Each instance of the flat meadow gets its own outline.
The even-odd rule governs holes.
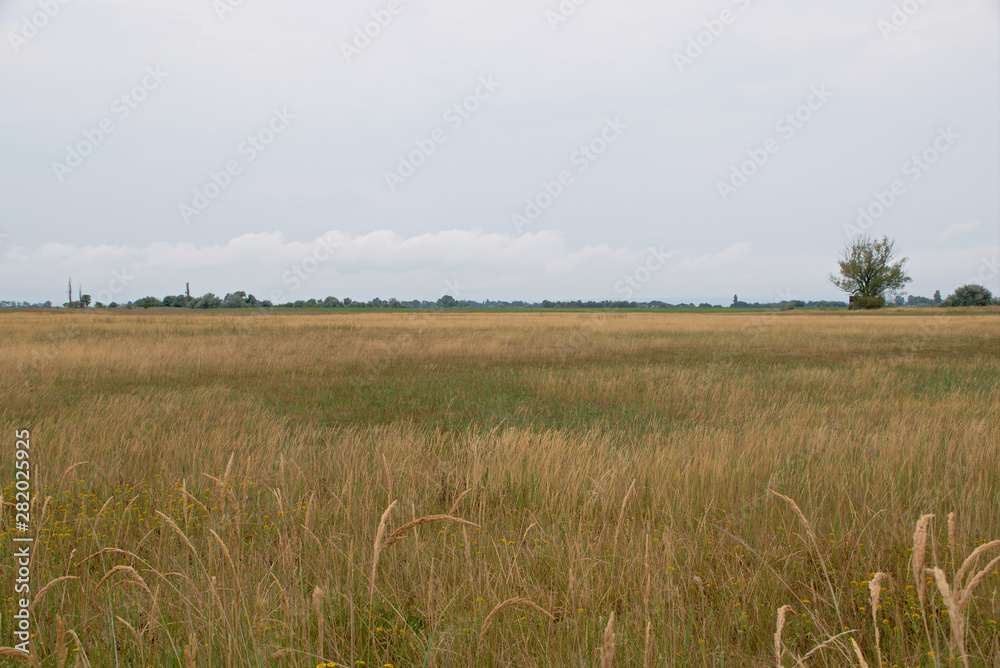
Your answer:
[[[1000,495],[1000,308],[778,313],[285,311],[100,310],[0,312],[0,485],[4,490],[0,534],[0,645],[14,645],[14,432],[30,429],[32,477],[32,657],[0,656],[0,665],[83,666],[699,666],[1000,666]]]

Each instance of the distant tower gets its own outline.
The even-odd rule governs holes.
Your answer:
[[[68,282],[68,307],[71,307],[73,302],[72,297],[72,284],[71,277]]]
[[[188,281],[186,284],[186,295],[189,300],[191,296],[190,291],[190,284]]]
[[[82,296],[82,284],[81,284],[79,285],[78,286],[78,292],[79,296],[78,303],[81,308],[83,307]]]

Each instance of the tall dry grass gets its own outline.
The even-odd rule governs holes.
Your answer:
[[[773,665],[1000,665],[1000,576],[996,576],[1000,519],[1000,331],[997,316],[943,316],[557,314],[311,315],[155,314],[0,314],[0,423],[6,431],[30,427],[36,479],[34,579],[35,658],[43,665],[313,666],[626,665],[662,666]],[[12,596],[10,542],[0,539],[3,598]],[[0,645],[12,638],[8,617],[0,617]],[[956,515],[949,529],[921,517]],[[13,519],[6,506],[0,531]]]

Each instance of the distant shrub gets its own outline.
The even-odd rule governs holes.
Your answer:
[[[223,304],[223,300],[212,293],[207,293],[194,301],[191,308],[202,309],[220,308]]]
[[[987,306],[997,303],[989,289],[977,284],[967,284],[956,289],[954,293],[942,302],[942,306]]]
[[[238,291],[233,293],[228,293],[223,299],[222,304],[222,308],[244,308],[248,307],[248,304],[246,292],[242,291]]]
[[[877,296],[855,295],[851,303],[851,309],[865,309],[869,310],[882,308],[885,304],[885,297]]]
[[[141,307],[145,309],[162,307],[164,303],[155,297],[147,296],[134,302],[134,305]]]
[[[910,307],[929,307],[935,305],[935,301],[931,298],[923,297],[921,296],[909,295],[906,301],[906,305]]]

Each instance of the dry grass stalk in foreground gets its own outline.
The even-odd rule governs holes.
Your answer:
[[[619,535],[626,515],[627,504],[635,488],[635,480],[633,480],[628,489],[622,501],[615,530],[615,535],[613,541],[613,543],[617,548]]]
[[[189,634],[189,641],[185,649],[184,654],[185,668],[196,668],[197,652],[198,645],[196,636],[193,634]]]
[[[60,616],[56,616],[56,648],[57,668],[64,668],[68,656],[68,647],[66,641],[66,632],[64,619]]]
[[[152,593],[144,579],[131,567],[126,565],[119,565],[114,567],[106,573],[96,585],[94,589],[99,589],[104,583],[116,574],[120,572],[130,576],[133,580],[137,582],[142,589],[152,598]]]
[[[973,589],[1000,565],[1000,555],[974,574],[963,589],[961,585],[978,558],[989,550],[1000,546],[1000,540],[994,540],[979,546],[966,558],[955,577],[955,589],[950,586],[944,571],[939,566],[923,569],[927,574],[932,576],[947,610],[951,633],[949,643],[954,656],[955,652],[965,666],[969,667],[969,657],[965,644],[966,607],[971,599]],[[874,574],[869,582],[870,604],[878,664],[883,665],[880,630],[878,620],[883,582],[890,578],[887,574],[880,572]],[[924,566],[931,514],[924,514],[917,522],[914,534],[914,546],[912,552],[914,576],[919,577],[915,568]],[[786,615],[792,608],[786,605],[778,609],[774,639],[774,651],[777,667],[781,668],[782,655],[787,652],[782,643],[782,634],[786,621]],[[831,637],[817,645],[800,658],[789,651],[799,665],[825,647],[836,645],[840,638],[855,631],[845,628],[843,632]],[[796,502],[790,498],[770,490],[771,494],[785,501],[793,510],[813,538],[814,545],[818,548],[810,525]],[[950,546],[955,544],[955,515],[952,511],[949,515],[948,532]],[[863,666],[867,664],[855,639],[851,638],[852,647]],[[918,590],[921,612],[926,627],[926,615],[923,609],[924,593]]]
[[[967,557],[950,585],[944,570],[938,567],[928,568],[924,571],[932,576],[948,612],[948,617],[951,628],[950,646],[953,652],[957,651],[964,665],[969,666],[969,658],[965,643],[966,609],[976,586],[1000,564],[1000,556],[995,558],[973,576],[963,588],[963,582],[978,557],[987,551],[1000,546],[1000,540],[995,540],[978,547]],[[951,523],[953,514],[948,516]]]
[[[14,648],[6,647],[0,647],[0,657],[12,659],[25,662],[33,666],[40,668],[41,665],[37,658],[34,654],[28,654]]]
[[[804,527],[811,541],[816,552],[818,561],[820,565],[829,590],[831,601],[835,608],[840,625],[843,626],[840,610],[839,599],[834,590],[833,584],[822,552],[819,546],[818,540],[812,526],[796,502],[790,498],[777,492],[769,488],[769,492],[789,505]]]
[[[869,583],[871,613],[876,645],[876,649],[878,658],[878,667],[883,665],[881,650],[881,636],[878,624],[877,616],[880,603],[882,588],[882,581],[889,579],[885,573],[879,572],[874,575]],[[857,643],[852,639],[852,642],[857,649]]]
[[[446,522],[478,528],[477,524],[460,518],[447,515],[434,515],[422,517],[411,521],[405,524],[385,538],[385,534],[390,514],[396,504],[394,500],[381,516],[377,530],[373,551],[373,555],[371,575],[371,594],[374,594],[375,580],[378,562],[382,553],[390,547],[401,540],[408,531],[424,524],[436,522]]]
[[[419,518],[406,523],[387,537],[381,547],[382,552],[401,540],[408,530],[425,524],[435,522],[448,522],[478,528],[477,524],[460,518],[447,515],[433,515]]]
[[[643,668],[650,668],[651,662],[650,649],[650,645],[652,626],[652,622],[647,622],[645,632],[643,656]]]
[[[78,666],[82,666],[85,668],[89,668],[91,665],[87,654],[82,643],[75,630],[71,629],[68,632],[73,639],[76,646],[77,655],[75,661]]]
[[[80,579],[76,576],[61,576],[50,581],[40,590],[38,592],[32,600],[30,606],[31,610],[35,608],[44,595],[46,593],[60,583],[78,580]]]
[[[783,631],[786,623],[786,616],[788,612],[792,611],[792,606],[788,605],[783,605],[776,611],[776,629],[774,635],[774,653],[777,668],[781,668],[782,664],[781,660],[784,653],[782,638]]]
[[[374,541],[370,580],[370,589],[369,594],[370,600],[374,593],[377,569],[379,558],[384,548],[383,542],[389,517],[392,511],[397,504],[397,500],[393,500],[389,506],[383,512],[379,521]]]
[[[490,626],[494,617],[507,608],[515,606],[524,606],[532,609],[544,615],[554,622],[555,616],[528,599],[522,598],[511,598],[496,605],[485,619],[480,630],[479,636],[481,640]]]
[[[316,587],[313,592],[312,597],[313,608],[316,615],[318,641],[318,647],[317,656],[322,657],[325,655],[324,640],[324,630],[322,610],[322,603],[325,592],[322,588]]]
[[[923,607],[926,588],[926,583],[924,577],[924,567],[930,522],[934,516],[933,514],[925,514],[920,517],[917,523],[913,536],[912,563],[912,568],[914,580],[918,595],[920,606]]]
[[[869,668],[869,665],[865,659],[859,646],[854,638],[852,638],[851,643],[859,662],[860,668]]]
[[[614,623],[615,615],[613,611],[610,616],[603,635],[602,658],[602,668],[612,668],[615,651],[615,632]]]

